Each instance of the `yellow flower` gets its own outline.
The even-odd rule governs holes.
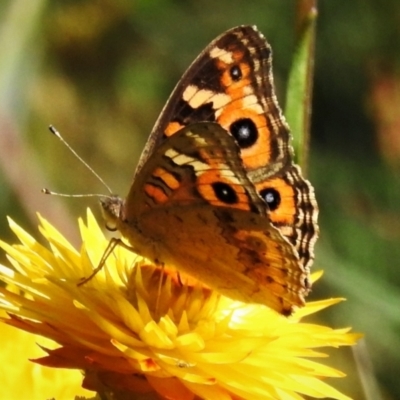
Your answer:
[[[4,400],[15,399],[27,399],[34,400],[55,399],[59,400],[66,399],[71,400],[77,395],[90,397],[94,393],[80,388],[82,380],[82,373],[78,370],[70,370],[50,368],[44,368],[40,365],[32,362],[28,359],[38,357],[44,353],[38,345],[38,343],[47,347],[56,345],[53,341],[15,328],[5,324],[0,324],[0,334],[1,340],[0,361],[0,399]],[[5,317],[5,313],[0,314]]]
[[[341,372],[312,360],[325,355],[315,350],[320,347],[353,345],[359,336],[346,329],[338,329],[302,322],[301,318],[341,301],[337,299],[309,303],[289,318],[280,315],[264,306],[248,304],[233,301],[197,284],[185,284],[169,271],[162,271],[120,245],[106,260],[104,268],[85,284],[77,285],[83,277],[87,277],[99,263],[108,243],[93,216],[89,210],[87,226],[80,220],[80,229],[83,241],[81,251],[77,252],[55,228],[42,218],[40,231],[50,244],[50,250],[41,245],[11,220],[10,225],[22,244],[11,246],[1,241],[0,246],[6,251],[14,270],[0,265],[0,277],[9,286],[1,289],[0,307],[10,315],[2,320],[7,324],[52,339],[60,346],[52,350],[42,346],[47,355],[34,361],[45,366],[84,370],[83,388],[104,393],[112,393],[117,399],[123,394],[158,394],[158,398],[182,400],[188,399],[272,399],[299,400],[304,395],[317,398],[350,399],[324,382],[325,378],[344,376]],[[10,287],[17,287],[23,295],[16,293]]]

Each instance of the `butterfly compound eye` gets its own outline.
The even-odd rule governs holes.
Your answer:
[[[262,190],[261,190],[259,194],[268,206],[271,212],[277,209],[280,204],[281,200],[281,198],[280,194],[276,189],[272,188],[266,188]]]
[[[216,182],[211,185],[214,191],[216,197],[222,202],[228,204],[234,204],[238,202],[238,198],[237,194],[233,188],[229,185],[225,183],[221,182]]]
[[[232,135],[236,140],[241,149],[250,147],[257,141],[258,137],[258,131],[256,126],[254,122],[249,118],[242,118],[244,119],[239,119],[232,123],[229,130]]]
[[[117,226],[114,224],[106,223],[105,226],[107,230],[112,232],[117,231]]]

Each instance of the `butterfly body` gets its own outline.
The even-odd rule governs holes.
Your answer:
[[[271,68],[271,49],[261,34],[253,27],[244,26],[231,29],[213,41],[199,56],[181,79],[155,125],[139,163],[132,186],[125,201],[115,198],[103,202],[106,219],[119,230],[136,252],[155,262],[173,267],[194,277],[233,299],[264,304],[284,314],[290,314],[294,307],[303,305],[310,288],[309,270],[313,257],[313,248],[317,233],[317,208],[312,187],[301,175],[300,168],[294,164],[289,131],[274,95]]]

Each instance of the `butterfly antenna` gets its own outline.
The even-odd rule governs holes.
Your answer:
[[[46,188],[42,188],[44,189],[41,189],[41,192],[45,194],[57,196],[62,197],[83,198],[81,197],[97,197],[102,198],[109,197],[102,194],[97,194],[93,193],[87,194],[69,194],[54,192]]]
[[[112,195],[112,190],[98,174],[94,170],[88,163],[84,161],[82,157],[80,157],[78,153],[68,144],[58,131],[52,124],[49,127],[50,132],[54,134],[70,151],[91,173],[98,179],[109,192]],[[100,195],[95,194],[83,195],[67,195],[55,193],[50,191],[46,189],[43,189],[42,192],[47,194],[51,194],[60,196],[71,197],[96,197],[98,196],[105,197]]]

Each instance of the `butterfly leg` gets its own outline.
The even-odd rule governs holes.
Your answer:
[[[77,286],[81,286],[85,284],[93,278],[103,267],[104,266],[107,259],[112,253],[117,246],[121,246],[130,251],[134,251],[134,249],[130,246],[125,243],[119,238],[112,238],[108,244],[108,245],[102,256],[102,257],[97,267],[93,270],[91,274],[87,277],[82,278],[77,284]]]
[[[155,311],[155,315],[158,315],[159,311],[160,301],[162,288],[163,278],[164,280],[165,265],[163,262],[159,262],[157,259],[156,262],[157,267],[161,269],[157,294],[156,304]]]

